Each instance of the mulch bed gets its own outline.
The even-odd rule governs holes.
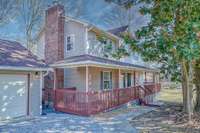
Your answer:
[[[191,123],[188,122],[188,116],[187,114],[182,112],[182,108],[181,104],[176,104],[166,103],[160,107],[156,108],[156,110],[150,112],[137,117],[132,119],[130,122],[132,126],[133,126],[137,129],[142,133],[200,133],[200,113],[193,114],[192,118],[193,118]]]

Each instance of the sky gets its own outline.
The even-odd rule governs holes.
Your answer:
[[[117,19],[116,21],[118,10],[118,6],[117,5],[112,3],[108,3],[103,0],[61,0],[60,3],[62,3],[65,7],[65,14],[81,20],[86,21],[97,26],[98,27],[103,29],[106,30],[114,28],[121,26],[121,25]],[[20,15],[14,18],[8,23],[0,26],[0,38],[12,40],[23,41],[24,39],[24,28],[21,21],[20,14],[18,14]],[[131,23],[133,31],[135,31],[139,28],[143,26],[147,23],[149,19],[148,16],[143,16],[139,14],[139,9],[141,5],[137,5],[131,10],[133,15],[133,18]],[[47,6],[52,4],[52,0],[45,0],[45,5],[43,9],[43,13],[47,8],[49,7]],[[110,24],[110,19],[112,21]]]

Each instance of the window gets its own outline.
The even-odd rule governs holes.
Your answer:
[[[73,49],[74,41],[75,40],[74,35],[68,35],[66,38],[66,51],[69,51]]]
[[[132,86],[131,85],[131,73],[124,73],[122,74],[123,76],[123,86],[124,88]]]
[[[104,72],[106,71],[102,72],[102,88],[103,90],[107,90],[112,89],[112,72]]]
[[[127,73],[127,87],[130,87],[131,85],[131,73]]]

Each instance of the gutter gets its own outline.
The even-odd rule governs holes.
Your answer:
[[[70,63],[64,63],[56,64],[58,63],[50,65],[51,67],[56,68],[68,68],[79,67],[83,67],[87,65],[90,66],[99,67],[103,67],[115,69],[124,69],[133,70],[133,69],[142,71],[155,72],[159,72],[160,70],[155,69],[135,67],[128,66],[114,65],[105,63],[101,63],[92,61],[80,61],[82,62]]]
[[[47,67],[49,68],[44,68],[40,67],[36,68],[26,67],[19,67],[15,66],[17,67],[11,66],[0,66],[0,70],[7,70],[20,71],[49,71],[54,69]]]

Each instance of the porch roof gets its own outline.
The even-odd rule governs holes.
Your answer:
[[[133,69],[149,71],[159,72],[159,69],[156,69],[145,66],[143,66],[135,64],[123,62],[100,57],[89,55],[86,54],[86,55],[73,56],[73,57],[66,58],[63,60],[56,62],[55,63],[50,65],[51,67],[56,68],[68,68],[79,67],[88,66],[101,67],[117,69]]]

